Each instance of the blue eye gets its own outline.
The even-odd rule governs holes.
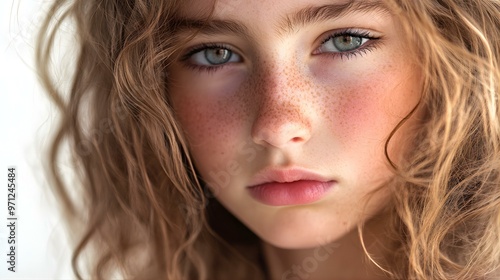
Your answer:
[[[234,62],[241,62],[241,57],[229,49],[221,46],[203,46],[200,48],[196,49],[189,53],[187,58],[193,65],[200,66],[218,66],[229,63]]]
[[[364,49],[364,45],[369,41],[379,39],[371,36],[368,32],[351,31],[348,30],[332,35],[322,42],[320,46],[315,53],[341,53],[353,54]]]
[[[357,49],[369,40],[366,38],[356,37],[348,35],[340,35],[342,36],[332,37],[325,42],[319,49],[325,52],[341,52],[352,51]]]

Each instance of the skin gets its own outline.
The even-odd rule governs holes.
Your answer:
[[[296,28],[291,33],[281,32],[277,27],[284,16],[306,7],[344,3],[339,0],[318,1],[300,0],[277,1],[255,0],[249,1],[228,0],[216,2],[213,18],[237,20],[248,29],[249,34],[223,32],[207,35],[200,32],[179,51],[182,57],[192,48],[204,43],[217,43],[231,48],[238,56],[216,71],[205,71],[191,67],[206,58],[202,54],[174,61],[170,69],[170,101],[185,132],[197,170],[222,204],[262,239],[264,253],[271,279],[374,279],[384,276],[366,261],[357,234],[356,225],[363,224],[367,235],[365,242],[371,253],[379,253],[385,216],[381,211],[389,202],[390,192],[385,183],[393,176],[384,153],[384,145],[391,131],[417,105],[420,95],[421,79],[397,22],[390,13],[381,11],[354,12]],[[258,172],[266,168],[286,168],[290,167],[304,168],[336,182],[333,188],[319,201],[307,205],[268,206],[252,198],[247,189]],[[380,39],[368,40],[358,50],[341,55],[318,51],[323,41],[337,30],[355,29]],[[397,163],[409,147],[407,138],[417,120],[411,119],[396,134],[389,144],[389,154]],[[188,0],[180,14],[183,18],[200,19],[208,14],[213,4],[205,0]],[[189,31],[178,36],[189,36]]]

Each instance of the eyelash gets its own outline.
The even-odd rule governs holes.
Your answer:
[[[373,50],[377,47],[376,41],[382,38],[380,37],[374,36],[368,31],[364,31],[352,29],[346,29],[329,35],[323,40],[322,40],[320,45],[323,45],[331,39],[338,37],[345,36],[358,37],[356,38],[368,39],[368,41],[355,50],[343,52],[336,52],[322,53],[324,54],[332,56],[335,58],[339,57],[341,59],[345,59],[343,58],[349,59],[353,58],[359,55],[361,56]],[[312,53],[315,54],[316,51]]]
[[[363,55],[371,51],[377,47],[376,41],[382,38],[381,37],[373,36],[370,32],[351,29],[346,29],[329,34],[326,38],[322,40],[320,46],[322,46],[331,39],[342,36],[349,36],[357,38],[368,39],[369,41],[365,43],[355,50],[343,52],[336,52],[316,53],[319,47],[313,52],[314,55],[323,54],[333,56],[333,58],[348,59],[354,58],[358,55]],[[196,65],[187,61],[196,53],[209,49],[224,49],[235,53],[231,47],[224,44],[212,43],[204,43],[187,50],[185,54],[181,56],[181,61],[189,68],[201,72],[213,73],[222,69],[231,63],[227,63],[216,66]]]
[[[234,50],[231,47],[224,44],[210,43],[204,43],[191,48],[187,50],[186,54],[182,55],[181,59],[187,67],[193,70],[204,72],[212,73],[216,71],[220,70],[229,64],[227,63],[217,66],[212,66],[198,65],[187,62],[193,55],[201,51],[209,49],[225,49],[230,51],[234,54]]]

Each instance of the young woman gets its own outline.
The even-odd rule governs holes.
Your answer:
[[[42,81],[62,113],[61,125],[50,149],[51,176],[72,226],[85,225],[74,254],[74,271],[80,279],[79,261],[85,253],[90,253],[91,278],[107,279],[113,276],[142,279],[494,279],[500,275],[500,125],[499,110],[500,2],[493,0],[421,0],[360,0],[282,1],[253,0],[113,1],[75,0],[70,4],[56,0],[41,31],[37,55]],[[56,33],[65,19],[74,21],[78,38],[78,57],[69,97],[60,94],[49,74],[48,64]],[[56,166],[63,145],[69,142],[81,188],[63,181]]]

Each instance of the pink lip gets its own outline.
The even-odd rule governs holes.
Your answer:
[[[265,204],[273,206],[298,205],[312,203],[319,200],[326,195],[327,191],[332,187],[335,181],[327,179],[321,176],[305,170],[295,169],[289,169],[285,170],[270,170],[258,173],[248,190],[253,198]]]

